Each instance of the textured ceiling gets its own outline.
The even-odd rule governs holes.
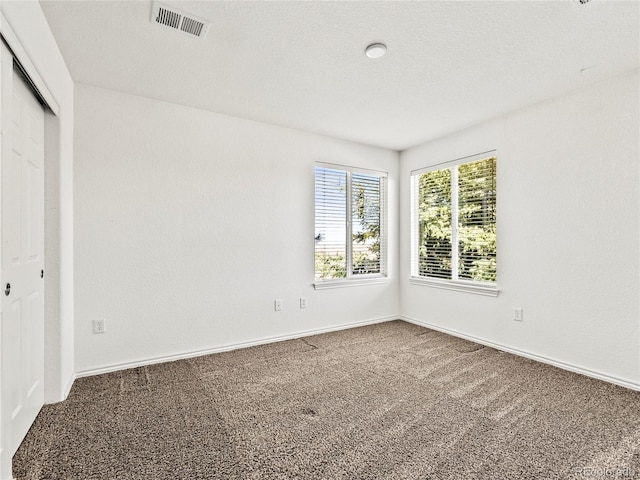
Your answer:
[[[365,2],[192,1],[166,2],[212,21],[208,36],[203,40],[150,23],[151,1],[40,1],[75,82],[82,83],[397,150],[401,150],[498,115],[638,67],[640,63],[639,15],[640,3],[593,0],[582,7],[574,0],[558,0],[549,2],[487,2],[483,1]],[[366,45],[381,41],[388,45],[387,56],[371,60],[364,55]]]

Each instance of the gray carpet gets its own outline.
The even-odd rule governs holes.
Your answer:
[[[181,480],[210,479],[500,479],[640,478],[640,393],[500,352],[400,321],[381,324],[76,380],[68,400],[44,407],[14,459],[14,475],[19,479]]]

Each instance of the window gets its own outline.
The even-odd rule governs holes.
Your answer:
[[[495,151],[447,163],[445,168],[441,165],[412,172],[412,283],[422,284],[489,295],[497,295],[496,276],[496,162]]]
[[[318,165],[315,170],[315,288],[349,285],[360,283],[375,283],[386,276],[385,189],[386,173],[358,170],[330,165]]]

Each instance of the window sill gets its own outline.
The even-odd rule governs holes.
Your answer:
[[[412,276],[409,280],[410,284],[444,289],[462,292],[495,297],[499,295],[499,287],[495,284],[483,284],[466,281],[459,281],[443,280],[421,277]]]
[[[324,280],[316,281],[313,285],[316,290],[349,287],[374,284],[382,284],[391,282],[387,276],[374,276],[376,277],[359,278]]]

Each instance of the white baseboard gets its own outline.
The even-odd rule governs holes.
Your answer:
[[[65,400],[68,396],[70,392],[74,382],[77,377],[77,374],[73,373],[75,374],[71,375],[65,388],[63,392],[63,397]]]
[[[80,371],[71,378],[65,393],[65,399],[68,395],[74,380],[78,378],[102,374],[144,366],[190,358],[282,341],[380,323],[399,319],[428,328],[519,356],[554,366],[569,371],[614,384],[640,392],[640,384],[603,373],[553,359],[480,338],[409,317],[398,315],[387,317],[379,318],[339,325],[295,332],[290,334],[267,337],[255,340],[224,345],[212,348],[164,356],[146,358],[133,361]]]
[[[77,376],[74,372],[67,379],[65,386],[63,387],[61,391],[55,392],[58,393],[54,396],[48,395],[45,394],[44,405],[58,403],[65,400],[69,395],[70,391]]]
[[[640,384],[603,373],[584,368],[576,365],[570,364],[533,353],[521,350],[466,334],[409,317],[400,315],[400,319],[408,322],[467,340],[484,345],[489,347],[550,365],[569,371],[614,384],[636,391],[640,391]]]
[[[394,316],[379,318],[339,325],[295,332],[290,334],[267,337],[255,340],[224,345],[208,349],[193,351],[170,355],[146,358],[133,361],[80,371],[75,374],[74,379],[118,371],[143,366],[197,357],[217,353],[288,340],[325,333],[343,330],[363,326],[386,322],[399,319],[398,314]]]

